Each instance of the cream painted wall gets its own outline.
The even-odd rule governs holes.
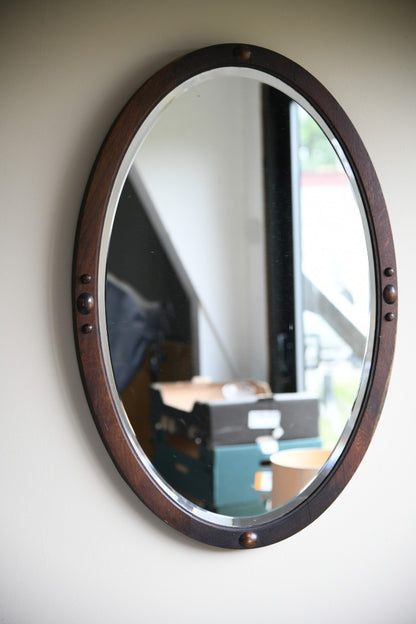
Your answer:
[[[416,213],[414,200],[416,61],[415,3],[401,0],[370,2],[234,0],[125,2],[40,0],[0,3],[1,166],[0,171],[1,363],[0,434],[0,624],[194,622],[383,623],[414,623],[416,615],[414,583],[416,504],[414,496],[416,420],[414,389],[414,311],[416,307],[414,282]],[[304,531],[282,543],[252,552],[219,551],[185,539],[166,527],[140,503],[121,480],[103,448],[91,419],[78,375],[71,328],[70,281],[73,237],[83,190],[97,150],[112,119],[135,88],[157,68],[181,53],[203,45],[234,40],[247,41],[275,49],[306,67],[330,89],[349,114],[367,146],[379,176],[389,208],[397,249],[401,294],[400,322],[396,361],[384,413],[369,452],[348,488],[322,517]]]

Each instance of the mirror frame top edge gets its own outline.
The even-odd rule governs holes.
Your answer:
[[[356,130],[344,111],[323,85],[299,65],[278,53],[256,46],[230,43],[205,47],[173,61],[151,77],[134,93],[113,124],[97,156],[85,192],[78,222],[74,252],[72,283],[74,335],[82,380],[89,405],[100,435],[120,474],[144,503],[166,523],[191,538],[222,548],[257,548],[281,541],[303,529],[325,511],[346,486],[363,458],[375,429],[382,409],[392,366],[397,322],[397,274],[393,240],[387,211],[380,185],[367,152]],[[273,76],[295,89],[323,119],[340,144],[350,165],[360,193],[367,221],[372,250],[376,305],[371,365],[362,402],[351,432],[334,465],[329,468],[313,488],[307,488],[305,497],[299,496],[285,514],[269,519],[269,514],[241,520],[236,527],[232,523],[222,526],[192,514],[185,506],[169,497],[148,469],[147,464],[138,454],[120,418],[106,369],[101,340],[98,303],[100,299],[98,273],[103,226],[113,186],[128,149],[142,124],[153,109],[171,91],[187,80],[205,71],[228,66],[247,66]]]

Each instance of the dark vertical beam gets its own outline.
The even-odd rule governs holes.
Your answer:
[[[295,315],[294,266],[292,202],[290,119],[290,99],[282,93],[264,84],[263,90],[264,158],[265,206],[269,310],[270,378],[270,382],[273,392],[296,392],[296,357],[295,342],[296,338]]]

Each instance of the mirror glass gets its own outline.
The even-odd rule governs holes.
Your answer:
[[[130,147],[114,190],[106,221],[100,269],[105,292],[102,339],[117,398],[120,416],[157,476],[176,495],[203,514],[211,512],[232,518],[255,516],[286,508],[305,487],[313,487],[323,466],[342,450],[360,406],[371,355],[373,283],[371,250],[360,198],[344,154],[324,123],[306,101],[286,85],[258,71],[234,67],[218,69],[196,76],[172,92],[153,110]]]

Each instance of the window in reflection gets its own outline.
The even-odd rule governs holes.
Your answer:
[[[297,143],[297,152],[299,167],[299,191],[298,195],[301,233],[300,237],[303,291],[303,310],[302,314],[304,359],[304,388],[319,395],[321,405],[320,434],[324,446],[333,447],[337,441],[351,412],[361,377],[370,321],[370,295],[367,246],[360,211],[349,180],[334,149],[317,124],[300,106],[293,104],[292,119],[293,140]]]

